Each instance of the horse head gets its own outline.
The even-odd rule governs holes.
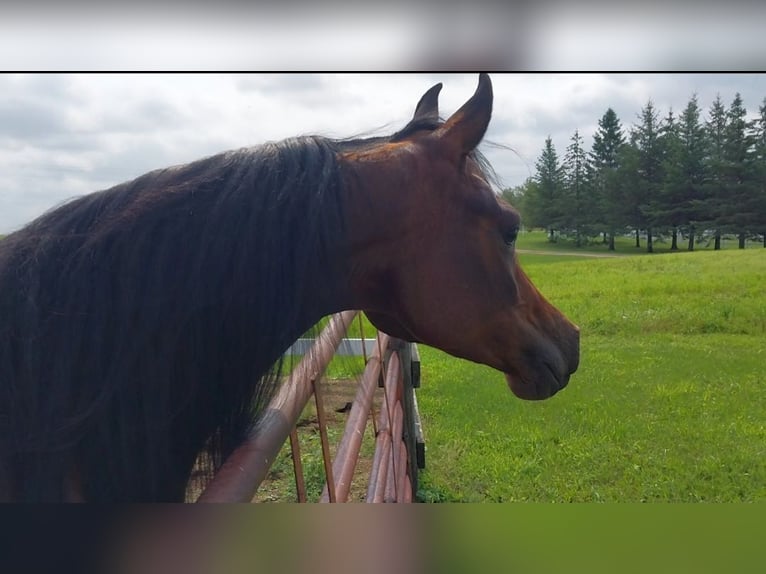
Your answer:
[[[514,247],[521,223],[520,214],[493,191],[476,150],[490,123],[493,99],[491,80],[484,73],[473,96],[445,122],[439,120],[438,99],[441,83],[424,93],[409,124],[384,142],[345,152],[342,157],[347,174],[351,255],[350,282],[354,302],[378,328],[396,337],[437,347],[450,354],[487,365],[503,372],[514,395],[524,399],[545,399],[565,387],[579,360],[579,329],[543,297],[521,269]],[[363,180],[375,188],[362,194],[353,182]]]

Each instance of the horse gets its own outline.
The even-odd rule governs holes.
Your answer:
[[[341,139],[303,136],[220,153],[188,164],[155,170],[128,182],[63,203],[0,241],[0,499],[13,501],[182,502],[193,470],[204,452],[210,477],[250,432],[279,384],[285,350],[324,316],[348,309],[362,309],[377,328],[395,337],[436,347],[454,356],[490,366],[504,374],[511,391],[523,400],[547,399],[566,386],[579,361],[579,329],[545,299],[520,268],[514,247],[521,221],[519,213],[493,190],[491,166],[477,149],[490,123],[494,93],[489,75],[481,74],[475,93],[445,121],[438,113],[439,82],[420,97],[411,120],[391,136]]]

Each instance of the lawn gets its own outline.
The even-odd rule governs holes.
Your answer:
[[[745,249],[603,259],[520,254],[522,265],[541,291],[583,329],[581,366],[566,389],[546,402],[524,402],[511,395],[501,375],[485,367],[450,357],[440,351],[421,346],[423,385],[417,393],[426,436],[428,469],[421,475],[420,499],[427,501],[625,501],[766,501],[766,372],[766,250]]]

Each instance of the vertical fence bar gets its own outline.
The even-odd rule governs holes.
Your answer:
[[[326,481],[328,488],[329,501],[333,503],[336,502],[336,496],[335,483],[333,475],[332,460],[332,456],[330,452],[324,408],[324,404],[320,381],[313,381],[314,389],[314,394],[318,420]]]
[[[294,427],[290,434],[291,456],[292,460],[296,485],[296,491],[298,502],[304,503],[307,502],[307,495],[305,481],[300,453],[300,445],[296,427]]]
[[[362,354],[365,366],[368,360],[366,346],[366,339],[364,334],[363,319],[363,314],[359,312],[357,316],[359,325],[360,332],[360,336],[362,343]]]
[[[416,410],[415,387],[415,379],[419,379],[419,358],[415,343],[404,343],[399,351],[403,366],[402,373],[403,377],[402,390],[402,403],[404,410],[404,425],[403,438],[405,442],[408,454],[408,463],[412,490],[417,492],[418,476],[418,462],[417,429],[418,419]]]

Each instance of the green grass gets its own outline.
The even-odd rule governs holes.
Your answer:
[[[528,253],[520,254],[520,258],[528,264],[530,263],[542,265],[565,262],[571,262],[576,260],[580,260],[592,258],[591,256],[583,254],[569,255],[548,254]]]
[[[766,251],[754,250],[682,253],[624,258],[570,261],[544,265],[539,263],[541,255],[531,258],[523,253],[519,258],[526,272],[546,296],[583,329],[583,335],[636,335],[652,333],[677,333],[682,334],[715,333],[744,334],[764,336],[766,332]]]
[[[524,268],[543,293],[582,328],[581,366],[566,389],[545,402],[524,402],[511,395],[502,376],[489,368],[453,358],[437,350],[421,347],[423,383],[418,395],[427,444],[427,469],[421,477],[420,499],[428,501],[674,501],[766,501],[766,287],[766,250],[747,249],[722,252],[709,251],[612,259],[583,259],[566,256],[519,255]]]

